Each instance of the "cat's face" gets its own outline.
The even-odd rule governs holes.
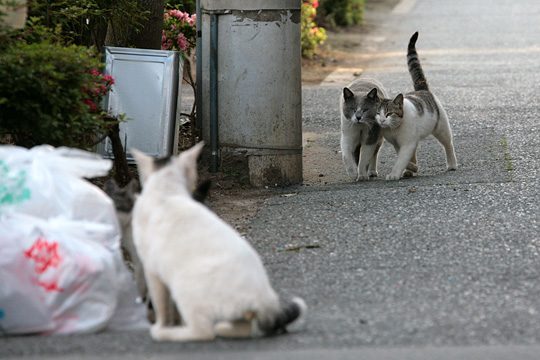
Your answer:
[[[403,95],[399,94],[394,100],[383,100],[380,106],[378,114],[376,116],[376,120],[379,125],[383,128],[390,128],[394,129],[400,126],[403,116]]]
[[[143,187],[150,177],[155,177],[158,184],[165,184],[171,181],[184,184],[189,192],[191,193],[195,190],[197,181],[197,160],[205,143],[201,142],[189,149],[182,152],[179,156],[161,159],[154,159],[132,148],[132,152],[136,160],[140,179],[143,185]]]
[[[113,201],[117,211],[119,212],[130,213],[134,205],[137,196],[140,191],[139,185],[137,180],[133,179],[124,187],[119,187],[115,181],[111,179],[108,179],[104,186],[104,190],[107,194]]]
[[[343,115],[350,121],[355,124],[364,124],[370,126],[376,123],[375,117],[381,101],[378,95],[377,89],[373,88],[368,94],[355,94],[348,88],[344,88],[343,91],[343,108],[342,106]]]

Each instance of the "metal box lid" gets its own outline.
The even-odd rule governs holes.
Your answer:
[[[112,47],[106,47],[106,72],[114,77],[115,83],[106,100],[106,108],[108,112],[114,115],[126,114],[127,121],[120,124],[120,136],[124,144],[125,149],[135,148],[153,156],[160,157],[170,155],[174,150],[175,136],[177,136],[176,125],[176,112],[179,74],[179,54],[173,51]],[[107,141],[100,152],[109,157],[113,154]],[[133,159],[128,152],[128,161]]]
[[[252,10],[300,10],[301,6],[301,0],[201,0],[201,9],[211,11],[241,10],[251,11]]]

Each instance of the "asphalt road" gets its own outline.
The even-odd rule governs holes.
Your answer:
[[[315,145],[326,148],[335,158],[319,165],[325,182],[285,189],[266,201],[254,219],[248,237],[261,254],[276,288],[283,296],[297,295],[303,297],[310,307],[307,322],[301,330],[281,337],[241,341],[218,340],[209,344],[154,344],[146,332],[107,333],[65,337],[17,337],[0,339],[0,357],[52,358],[247,359],[509,359],[539,359],[540,347],[540,265],[539,198],[540,138],[538,94],[540,79],[540,2],[533,0],[485,0],[467,1],[405,0],[393,11],[374,15],[372,30],[358,48],[358,64],[365,69],[364,75],[378,78],[394,94],[413,89],[406,67],[405,48],[411,33],[420,32],[417,48],[430,86],[446,107],[454,133],[459,170],[445,174],[443,151],[433,139],[424,142],[419,153],[420,174],[417,178],[389,183],[381,179],[362,183],[346,182],[339,154],[339,118],[337,99],[344,84],[354,76],[327,79],[322,85],[304,87],[304,131],[316,134]],[[386,146],[381,155],[380,175],[388,174],[396,155]]]

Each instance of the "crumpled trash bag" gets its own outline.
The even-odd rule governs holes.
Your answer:
[[[82,178],[107,175],[112,163],[92,153],[76,149],[51,147],[45,145],[28,149],[12,146],[0,146],[0,332],[8,334],[63,334],[95,332],[106,328],[120,330],[146,327],[145,310],[141,304],[137,304],[135,284],[123,262],[120,250],[120,230],[112,200],[100,189]]]

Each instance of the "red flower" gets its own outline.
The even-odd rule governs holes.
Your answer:
[[[97,111],[97,106],[93,100],[89,99],[84,99],[83,102],[89,107],[92,112]]]
[[[114,84],[114,80],[112,76],[110,75],[104,75],[103,78],[107,83],[107,85],[112,85]]]
[[[112,86],[115,82],[113,77],[110,75],[103,74],[96,69],[91,69],[89,72],[93,78],[89,87],[83,86],[82,91],[86,94],[87,98],[82,101],[89,107],[91,112],[99,112],[99,107],[98,105],[103,97],[110,91]]]

